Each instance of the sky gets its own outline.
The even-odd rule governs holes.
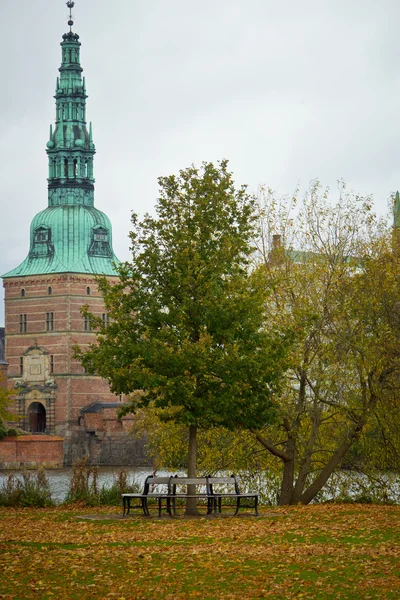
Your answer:
[[[108,214],[113,226],[114,251],[121,260],[129,259],[130,213],[153,212],[158,192],[157,178],[206,161],[228,159],[237,184],[247,184],[253,193],[264,184],[282,194],[291,194],[297,186],[305,190],[315,177],[337,194],[337,181],[342,179],[359,194],[373,194],[375,211],[386,214],[390,194],[400,187],[400,81],[398,29],[400,6],[399,0],[287,0],[283,2],[268,0],[112,0],[75,0],[73,31],[80,35],[82,65],[87,85],[87,118],[93,122],[93,135],[97,153],[95,159],[95,206]],[[33,216],[47,206],[47,157],[45,151],[50,125],[55,119],[55,83],[61,61],[60,44],[62,34],[67,31],[68,10],[64,0],[14,0],[2,3],[1,35],[3,52],[0,103],[0,275],[19,265],[29,252],[29,228]],[[0,326],[5,325],[2,289],[0,299]]]

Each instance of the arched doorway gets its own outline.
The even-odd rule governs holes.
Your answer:
[[[46,409],[41,403],[37,402],[33,402],[29,407],[28,411],[29,421],[29,428],[30,432],[35,433],[44,433],[46,426]]]

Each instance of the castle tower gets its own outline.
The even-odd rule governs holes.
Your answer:
[[[61,65],[55,91],[56,111],[55,128],[51,127],[47,144],[48,168],[48,206],[33,218],[30,230],[30,247],[28,255],[20,265],[3,276],[5,292],[5,347],[9,384],[17,390],[16,411],[20,418],[18,426],[34,433],[44,432],[63,436],[66,462],[89,452],[82,447],[87,443],[88,428],[82,432],[86,413],[97,414],[104,408],[113,409],[110,418],[121,428],[121,421],[117,421],[115,407],[118,398],[110,392],[107,382],[95,376],[88,375],[72,355],[76,344],[84,347],[95,340],[88,321],[81,314],[80,309],[85,304],[107,324],[108,318],[95,279],[96,275],[103,275],[117,281],[115,266],[118,261],[112,248],[112,228],[108,216],[94,207],[94,160],[95,150],[91,125],[87,128],[86,109],[87,94],[80,61],[81,44],[78,35],[72,32],[73,20],[70,12],[70,31],[62,36],[61,49]],[[92,424],[90,432],[95,435],[98,425]],[[66,4],[72,10],[74,1]]]

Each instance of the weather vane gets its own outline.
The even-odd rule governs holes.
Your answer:
[[[74,1],[68,0],[70,1],[66,2],[67,7],[70,9],[70,12],[68,24],[70,27],[70,31],[72,31],[72,27],[74,23],[72,19],[72,8],[74,7],[75,3]]]

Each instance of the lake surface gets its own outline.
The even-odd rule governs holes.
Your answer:
[[[381,484],[377,486],[367,480],[363,474],[347,471],[342,471],[332,475],[316,501],[321,502],[340,498],[345,490],[348,497],[356,499],[361,496],[371,495],[376,498],[380,496],[379,491],[384,480],[387,499],[396,504],[400,504],[400,475],[396,474],[381,475]],[[103,486],[110,487],[121,470],[127,471],[129,483],[137,482],[141,488],[147,476],[153,473],[151,467],[115,467],[99,467],[98,484],[99,490]],[[49,481],[53,499],[58,503],[66,499],[72,474],[72,467],[55,470],[47,470],[46,475]],[[251,488],[247,489],[245,483],[241,484],[242,491],[260,491],[264,500],[272,504],[276,503],[278,487],[273,485],[268,475],[261,473],[255,489]],[[21,475],[21,471],[9,471],[0,471],[0,489],[6,483],[7,477],[11,474]],[[185,473],[177,471],[159,470],[157,476],[170,476],[176,474],[182,475]],[[27,471],[35,476],[36,470]]]
[[[142,486],[146,477],[153,473],[150,467],[99,467],[98,486],[100,488],[104,485],[108,487],[111,486],[117,475],[122,469],[126,470],[128,474],[128,478],[129,482],[136,481]],[[72,468],[65,468],[54,470],[47,470],[46,475],[49,481],[53,498],[57,503],[62,502],[65,498],[69,488],[69,484],[72,474]],[[9,475],[14,474],[21,475],[21,471],[8,471],[0,471],[0,487],[3,487]],[[158,471],[156,475],[161,476],[172,474],[166,471]],[[28,471],[35,477],[36,470]]]

